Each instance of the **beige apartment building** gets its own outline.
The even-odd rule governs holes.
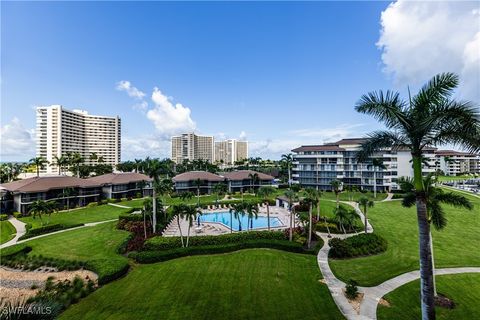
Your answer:
[[[185,160],[205,160],[214,163],[214,140],[213,136],[203,136],[197,135],[193,133],[186,133],[178,136],[174,136],[171,138],[172,144],[172,148],[171,159],[177,164],[181,163]]]
[[[244,160],[248,158],[248,141],[238,141],[235,139],[229,139],[223,141],[215,142],[215,162],[219,163],[226,166],[234,165],[236,161]]]
[[[438,150],[435,152],[436,164],[436,170],[442,170],[447,176],[454,176],[466,173],[480,173],[480,155],[465,152],[461,152],[452,150]]]
[[[36,153],[37,157],[42,157],[48,160],[50,165],[41,171],[43,173],[54,173],[58,172],[58,168],[54,165],[55,161],[55,157],[65,156],[68,152],[74,153],[79,152],[84,159],[86,164],[91,164],[90,155],[94,153],[103,158],[105,164],[117,165],[121,160],[121,119],[118,117],[91,115],[87,112],[82,110],[68,110],[59,105],[37,107],[36,113],[37,143]]]

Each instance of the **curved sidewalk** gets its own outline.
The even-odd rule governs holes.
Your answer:
[[[18,239],[26,233],[26,224],[24,223],[12,216],[8,220],[14,227],[16,230],[16,234],[14,238],[5,243],[1,245],[0,244],[0,248],[11,246],[17,243]]]

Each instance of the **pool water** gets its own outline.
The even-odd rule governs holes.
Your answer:
[[[215,222],[223,224],[229,228],[231,227],[234,231],[238,231],[247,230],[248,219],[248,215],[241,216],[237,219],[232,215],[234,221],[230,222],[230,212],[217,212],[213,213],[205,213],[200,216],[200,222]],[[253,229],[266,228],[268,227],[268,218],[263,216],[258,217],[253,219],[253,225]],[[279,227],[283,226],[280,220],[276,217],[270,217],[270,227]]]

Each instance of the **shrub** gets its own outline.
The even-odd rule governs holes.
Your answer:
[[[48,233],[60,230],[72,228],[85,225],[82,223],[78,223],[80,224],[73,224],[69,225],[57,224],[48,225],[37,228],[32,229],[31,226],[27,230],[26,234],[25,234],[18,239],[21,240]]]
[[[331,248],[329,252],[329,258],[347,258],[377,254],[386,251],[387,247],[387,241],[383,238],[376,234],[372,233],[370,234],[361,234],[347,238],[343,240],[336,238],[331,239],[329,242]]]
[[[8,220],[8,215],[6,214],[0,214],[0,221],[3,221]]]
[[[233,233],[215,236],[208,236],[190,237],[189,242],[189,246],[199,246],[220,245],[225,244],[240,243],[252,240],[286,240],[284,233],[280,231],[251,231],[249,232]],[[145,241],[144,250],[167,250],[181,247],[181,241],[180,237],[165,237],[157,236]]]
[[[13,212],[13,216],[16,218],[22,217],[23,215],[19,212]]]
[[[135,198],[142,198],[142,193],[140,192],[138,192],[135,194]]]
[[[358,289],[357,285],[358,285],[356,281],[352,279],[350,279],[346,285],[345,290],[345,294],[348,299],[353,300],[358,296]]]
[[[121,198],[120,200],[123,202],[130,200],[128,198]],[[131,199],[130,199],[131,200]]]
[[[129,265],[127,261],[123,259],[99,259],[97,260],[90,260],[86,262],[86,268],[95,272],[98,276],[98,284],[102,285],[117,279],[121,277],[127,273],[129,269]]]
[[[1,260],[5,258],[12,257],[18,254],[25,254],[31,251],[33,249],[25,244],[16,244],[18,245],[11,246],[0,250],[0,256]]]
[[[195,246],[184,248],[178,248],[161,251],[147,251],[133,252],[128,256],[141,263],[151,263],[170,260],[181,257],[193,255],[214,254],[230,252],[250,248],[268,248],[282,250],[291,252],[312,254],[312,251],[304,250],[303,246],[295,242],[290,242],[285,240],[256,239],[258,240],[251,240],[240,243],[228,243],[216,245],[199,246]]]
[[[402,193],[394,193],[392,197],[392,199],[400,199],[404,198],[404,194]]]
[[[89,207],[93,207],[98,206],[98,203],[97,202],[90,202],[92,203],[88,203],[87,206],[87,207],[91,208]]]
[[[332,233],[339,233],[339,231],[336,224],[328,222],[327,223],[323,222],[319,222],[315,224],[315,230],[319,232],[326,232],[330,231]],[[327,228],[328,225],[328,230]]]

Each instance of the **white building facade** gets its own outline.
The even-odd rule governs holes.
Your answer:
[[[214,140],[213,136],[203,136],[197,135],[193,133],[186,133],[179,136],[175,136],[171,138],[172,145],[171,154],[171,158],[175,163],[179,164],[186,160],[192,161],[193,160],[205,160],[214,163]]]
[[[36,122],[37,144],[36,153],[37,157],[43,157],[51,164],[41,171],[43,173],[55,173],[59,171],[55,164],[55,157],[66,156],[67,153],[79,153],[84,159],[86,164],[92,164],[90,160],[90,154],[95,153],[98,157],[102,157],[105,164],[116,165],[121,161],[121,120],[118,116],[114,117],[106,116],[90,115],[86,111],[78,110],[71,111],[64,108],[60,105],[36,107]]]
[[[223,166],[231,166],[235,164],[235,162],[243,160],[248,158],[248,141],[239,141],[235,139],[229,139],[227,140],[215,142],[215,162]]]
[[[402,176],[411,177],[413,173],[410,151],[404,150],[393,150],[387,149],[377,153],[363,163],[357,161],[356,157],[361,145],[366,139],[355,139],[343,139],[334,143],[319,145],[302,146],[292,150],[294,158],[292,172],[293,181],[307,187],[317,188],[321,190],[331,190],[331,181],[338,180],[343,182],[344,187],[353,186],[361,190],[373,190],[375,186],[378,191],[398,190],[397,179]],[[427,163],[423,169],[424,173],[435,172],[435,148],[427,148],[424,155]],[[372,162],[374,158],[380,159],[385,168],[374,166]]]
[[[439,150],[435,152],[436,164],[436,169],[443,171],[444,174],[448,176],[455,176],[467,173],[476,174],[480,173],[480,155],[476,154],[469,153],[450,150]]]

